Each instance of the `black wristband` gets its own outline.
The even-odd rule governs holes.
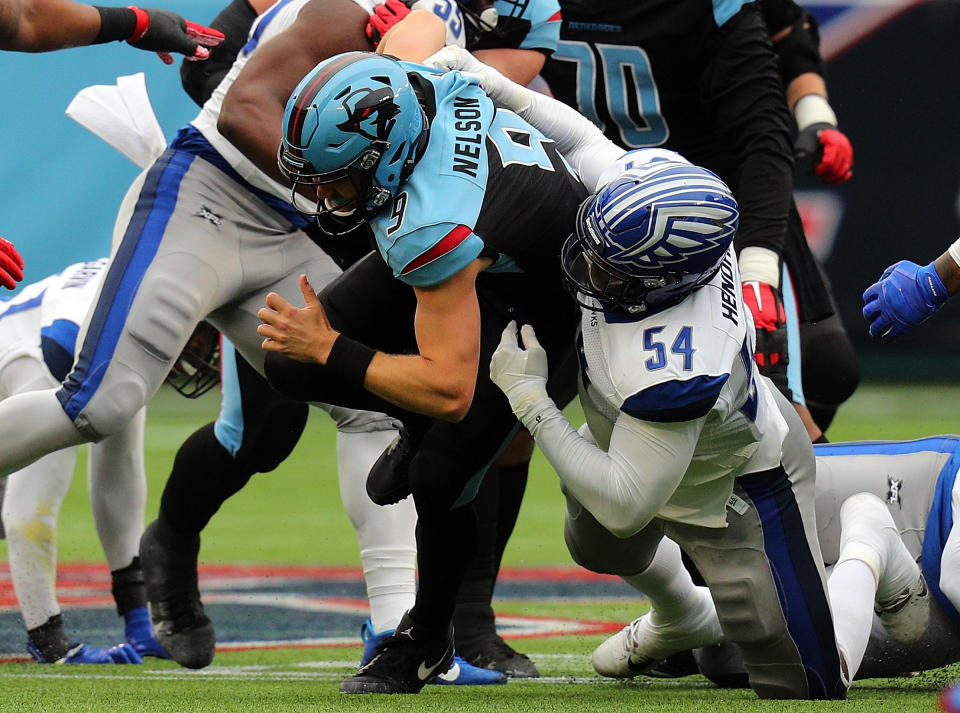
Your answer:
[[[108,7],[94,6],[101,18],[101,25],[98,33],[91,44],[98,44],[113,41],[121,41],[129,39],[136,29],[137,21],[136,13],[131,9],[123,7]]]
[[[327,358],[325,365],[331,376],[345,384],[348,388],[363,389],[366,371],[376,352],[377,351],[340,333],[335,341]]]

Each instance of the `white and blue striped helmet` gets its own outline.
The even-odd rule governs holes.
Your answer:
[[[713,277],[733,240],[739,220],[738,205],[727,185],[712,172],[689,163],[677,156],[677,160],[658,159],[626,171],[584,201],[578,212],[575,231],[565,243],[561,257],[568,286],[577,292],[599,302],[604,311],[646,312],[672,306]],[[596,309],[594,302],[583,302]]]

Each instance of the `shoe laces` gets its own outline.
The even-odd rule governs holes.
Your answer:
[[[641,628],[644,617],[639,617],[623,628],[625,648],[629,654],[633,654],[640,648],[641,640]]]

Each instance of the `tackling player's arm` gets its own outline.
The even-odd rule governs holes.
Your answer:
[[[558,474],[565,488],[608,530],[619,537],[629,537],[644,528],[667,503],[681,481],[688,467],[707,416],[701,416],[688,421],[669,423],[648,422],[620,412],[614,425],[607,450],[600,448],[587,429],[577,432],[546,392],[547,357],[529,324],[521,328],[524,349],[518,346],[515,323],[511,322],[504,331],[501,341],[491,360],[490,377],[506,395],[515,414],[530,432]]]
[[[366,370],[363,383],[367,390],[407,410],[450,421],[461,421],[471,406],[479,366],[480,314],[475,285],[476,276],[491,262],[488,258],[478,258],[444,281],[432,287],[413,287],[418,301],[414,325],[419,354],[403,355],[374,352]],[[337,340],[352,341],[332,328],[320,303],[306,279],[301,277],[301,286],[307,306],[298,310],[274,292],[267,296],[267,306],[257,313],[263,324],[258,327],[258,333],[264,336],[263,350],[281,353],[296,360],[326,364]]]

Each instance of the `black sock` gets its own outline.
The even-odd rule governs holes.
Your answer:
[[[118,614],[122,616],[129,611],[146,606],[145,586],[139,558],[137,555],[128,566],[111,572],[112,582],[112,594],[116,604]]]
[[[415,605],[411,611],[412,618],[426,627],[440,629],[448,626],[452,618],[458,590],[464,573],[474,552],[476,540],[476,517],[472,508],[468,504],[438,515],[433,513],[420,513],[417,529],[419,572],[419,585]],[[455,543],[456,556],[451,556],[451,543]]]
[[[65,635],[61,613],[52,616],[43,624],[33,629],[28,630],[28,637],[30,641],[40,652],[48,663],[56,662],[65,656],[71,645]]]
[[[217,440],[214,434],[214,424],[210,423],[200,428],[186,440],[177,453],[172,471],[161,498],[160,519],[166,534],[177,533],[183,538],[198,535],[223,503],[246,484],[253,472],[241,466]]]

